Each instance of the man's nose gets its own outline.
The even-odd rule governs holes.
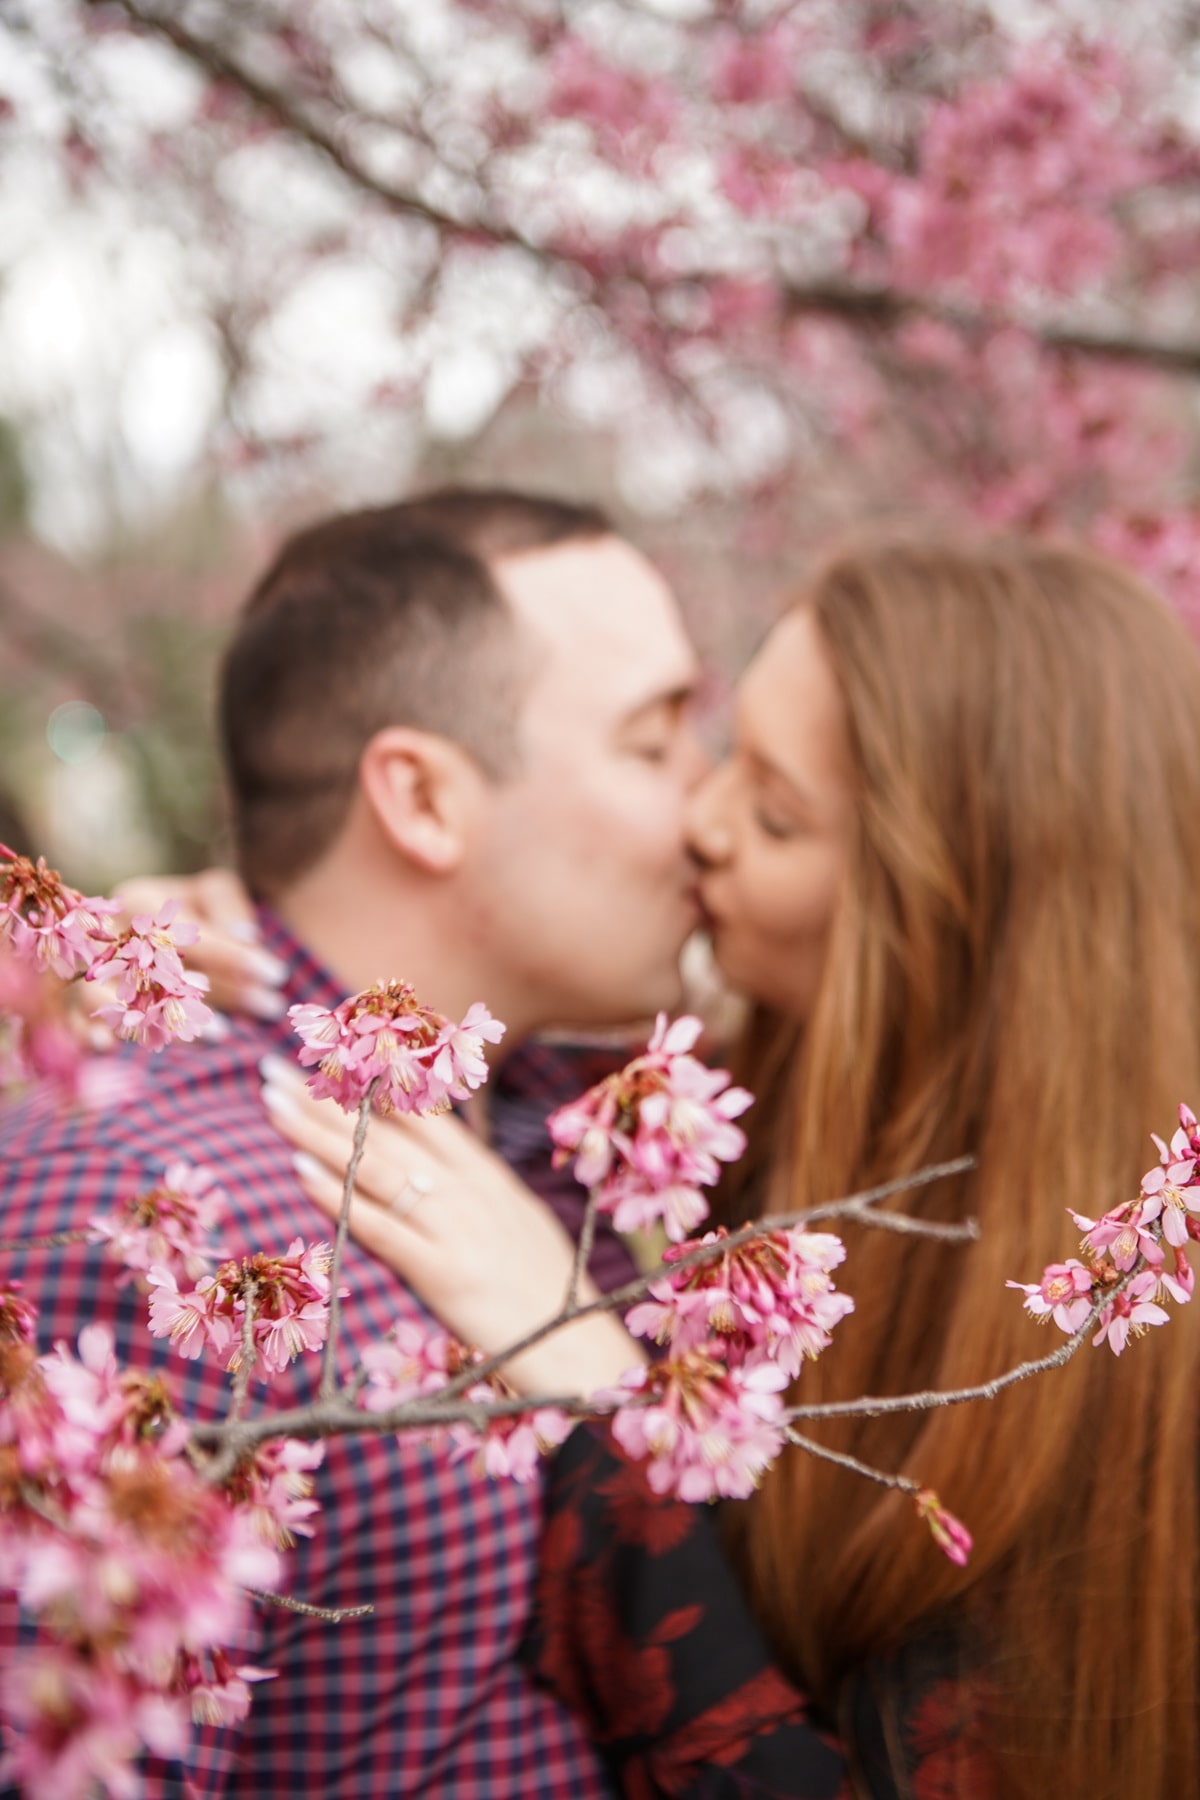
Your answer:
[[[713,772],[715,765],[714,759],[696,731],[689,729],[686,748],[685,774],[686,790],[692,796]]]
[[[694,789],[688,804],[686,819],[686,834],[690,853],[704,866],[713,866],[727,861],[733,850],[733,834],[728,822],[727,802],[729,770],[727,765],[720,765],[711,769]]]

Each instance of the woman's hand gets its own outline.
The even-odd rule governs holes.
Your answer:
[[[366,1249],[393,1268],[455,1335],[491,1356],[561,1312],[574,1260],[574,1245],[550,1210],[455,1117],[372,1117],[358,1173],[349,1229]],[[308,1196],[333,1220],[340,1214],[344,1174],[351,1152],[355,1122],[332,1102],[312,1100],[298,1067],[274,1056],[264,1062],[264,1101],[277,1128],[297,1148],[296,1170]],[[518,1392],[528,1394],[585,1394],[614,1385],[622,1373],[645,1358],[614,1315],[599,1312],[560,1329],[504,1365],[503,1375]],[[579,1288],[581,1304],[597,1298],[595,1287],[585,1279]]]

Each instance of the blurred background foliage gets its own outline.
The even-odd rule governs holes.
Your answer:
[[[1200,6],[1184,0],[672,0],[5,0],[0,24],[0,784],[20,802],[38,846],[85,887],[149,868],[191,870],[223,851],[223,822],[210,725],[214,675],[229,619],[282,532],[330,507],[377,502],[437,481],[502,482],[600,501],[675,584],[711,670],[712,717],[779,600],[830,538],[865,519],[970,521],[1081,533],[1136,564],[1190,618],[1200,614]]]

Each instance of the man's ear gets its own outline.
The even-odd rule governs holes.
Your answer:
[[[450,874],[457,868],[464,854],[481,774],[470,755],[460,746],[443,736],[397,725],[377,732],[364,748],[359,767],[359,789],[380,831],[396,851],[430,874]]]

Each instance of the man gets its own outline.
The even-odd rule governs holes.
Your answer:
[[[427,1003],[457,1018],[477,998],[507,1023],[506,1051],[551,1021],[607,1026],[676,1002],[678,950],[697,917],[683,835],[683,802],[703,764],[687,716],[696,663],[665,584],[596,512],[503,493],[451,493],[329,521],[293,538],[252,595],[222,673],[221,718],[239,866],[259,898],[264,947],[287,965],[284,1000],[329,1003],[380,978],[404,975]],[[322,1517],[290,1558],[290,1593],[311,1607],[374,1609],[337,1625],[267,1606],[243,1659],[274,1669],[242,1726],[199,1730],[187,1769],[150,1764],[147,1794],[275,1796],[585,1797],[609,1792],[605,1773],[574,1721],[532,1683],[515,1655],[527,1618],[539,1519],[537,1490],[499,1484],[405,1437],[332,1441],[316,1483]],[[326,1235],[261,1107],[257,1065],[264,1052],[295,1052],[288,1024],[237,1020],[221,1042],[144,1059],[142,1094],[118,1115],[57,1121],[34,1104],[6,1125],[5,1234],[11,1240],[76,1229],[121,1199],[156,1186],[175,1157],[217,1168],[230,1202],[222,1243],[233,1254]],[[145,1329],[145,1304],[91,1248],[17,1256],[7,1271],[24,1279],[48,1344],[99,1318],[112,1324],[123,1361],[162,1364],[164,1348]],[[342,1372],[399,1318],[427,1321],[423,1308],[379,1263],[349,1246]],[[522,1089],[510,1054],[495,1097],[497,1143],[518,1161],[538,1115],[534,1067]],[[169,1380],[187,1414],[221,1415],[229,1388],[220,1370],[169,1358]],[[272,1404],[304,1404],[315,1391],[316,1359],[303,1359],[271,1387]]]

